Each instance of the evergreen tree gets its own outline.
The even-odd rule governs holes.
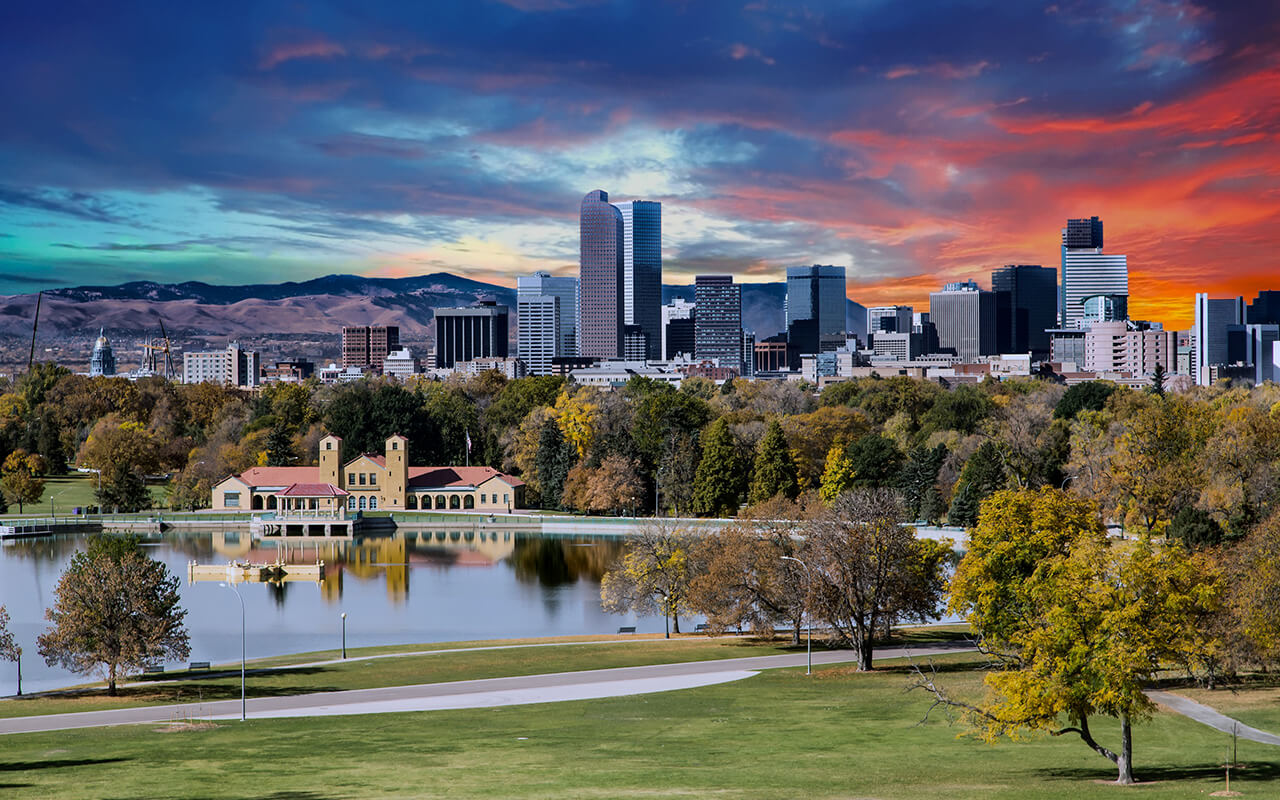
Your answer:
[[[861,488],[886,488],[896,484],[903,460],[902,454],[894,442],[883,436],[871,434],[860,437],[849,445],[846,452],[854,471],[854,486]]]
[[[572,443],[565,439],[560,430],[560,426],[553,421],[543,426],[539,439],[538,449],[535,459],[535,467],[542,492],[542,508],[557,509],[562,508],[562,498],[565,480],[576,461],[576,452]]]
[[[698,465],[695,478],[693,505],[699,513],[711,515],[729,515],[736,512],[747,487],[747,468],[738,451],[738,447],[726,420],[722,418],[717,420],[706,429],[702,457]]]
[[[945,445],[940,444],[933,448],[917,447],[912,451],[900,475],[900,487],[903,493],[904,507],[910,519],[930,519],[924,512],[926,496],[929,492],[933,492],[932,502],[934,506],[940,504],[934,484],[947,453]]]
[[[754,464],[749,499],[751,503],[763,502],[781,493],[789,499],[794,499],[799,493],[798,475],[795,462],[790,453],[781,425],[775,419],[770,424],[758,448]]]
[[[949,524],[954,526],[971,527],[976,524],[979,511],[979,502],[976,492],[971,484],[961,483],[953,496],[951,504],[947,515]]]
[[[998,445],[990,440],[982,444],[967,461],[958,481],[956,490],[948,516],[950,524],[970,527],[977,523],[978,513],[982,502],[987,496],[1003,487],[1006,476]]]
[[[284,425],[279,423],[271,428],[266,442],[267,466],[277,467],[290,465],[297,460],[293,446],[292,438]]]
[[[1163,397],[1165,393],[1166,372],[1162,363],[1157,362],[1156,366],[1151,377],[1151,383],[1149,391],[1156,396]]]
[[[100,508],[104,511],[110,510],[116,513],[132,513],[151,507],[151,495],[143,479],[126,464],[120,462],[109,476],[104,476],[101,487],[97,492],[97,497]]]
[[[1168,538],[1181,541],[1186,547],[1193,550],[1213,547],[1221,544],[1225,537],[1223,528],[1210,513],[1191,506],[1185,506],[1176,514],[1167,532]]]

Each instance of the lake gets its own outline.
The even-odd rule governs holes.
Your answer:
[[[342,540],[253,541],[247,532],[172,533],[143,539],[148,552],[181,579],[180,591],[191,641],[191,661],[232,662],[240,657],[240,606],[232,591],[213,582],[187,583],[187,563],[224,564],[229,561],[274,562],[279,554],[289,563],[326,562],[326,575],[322,583],[240,584],[247,614],[247,651],[250,658],[340,647],[343,613],[347,613],[347,647],[430,642],[615,633],[620,625],[636,625],[639,632],[662,632],[663,618],[609,615],[600,608],[599,581],[624,546],[618,537],[554,537],[509,531],[480,532],[445,530],[398,531],[393,535]],[[30,692],[84,682],[89,679],[46,666],[37,651],[36,637],[48,627],[43,612],[52,603],[58,578],[86,537],[56,536],[4,542],[0,550],[0,604],[8,607],[11,628],[23,650],[23,691]],[[14,692],[15,667],[0,660],[0,696]]]

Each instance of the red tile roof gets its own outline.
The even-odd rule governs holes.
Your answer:
[[[319,476],[319,467],[297,466],[299,467],[253,467],[238,476],[243,482],[252,487],[265,486],[288,486],[295,483],[315,482]]]
[[[327,483],[294,483],[276,495],[282,497],[341,497],[350,496],[347,491]]]
[[[412,488],[442,488],[468,486],[476,486],[496,476],[501,478],[513,486],[522,486],[525,482],[487,466],[465,467],[412,467],[408,467],[408,486]]]

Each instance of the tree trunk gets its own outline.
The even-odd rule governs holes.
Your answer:
[[[871,671],[873,668],[873,639],[864,631],[858,643],[859,659],[859,671]]]
[[[1128,713],[1122,713],[1120,717],[1121,735],[1121,747],[1116,762],[1118,771],[1117,784],[1130,785],[1135,783],[1132,772],[1132,745],[1131,722]]]
[[[800,642],[801,624],[801,619],[793,619],[793,633],[792,642],[793,646],[799,646]]]
[[[673,631],[676,635],[680,633],[679,626],[679,618],[678,613],[673,616],[673,620],[674,624],[673,627]]]

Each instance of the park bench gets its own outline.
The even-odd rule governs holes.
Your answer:
[[[695,633],[703,633],[709,631],[709,625],[705,623],[701,623],[696,625],[695,629]]]
[[[145,665],[143,671],[143,675],[157,674],[161,674],[165,672],[165,668],[163,664],[152,664],[150,665]]]
[[[209,671],[211,668],[210,662],[206,661],[191,661],[189,667],[189,671],[195,671],[199,670],[204,671]]]
[[[624,626],[618,628],[618,634],[632,634],[636,633],[636,626]]]

